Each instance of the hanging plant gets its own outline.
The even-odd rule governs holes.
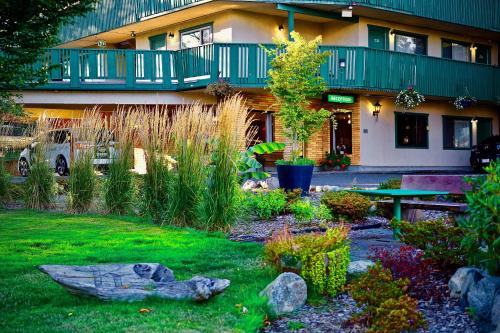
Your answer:
[[[477,103],[477,99],[474,97],[468,95],[466,96],[460,96],[455,99],[454,104],[457,110],[463,110],[476,104]]]
[[[220,78],[215,82],[211,83],[207,85],[206,90],[207,94],[214,96],[219,100],[229,97],[235,94],[235,90],[234,89],[227,81],[221,78]]]
[[[424,102],[425,102],[425,97],[416,90],[415,90],[413,86],[409,86],[408,88],[401,91],[397,96],[395,101],[395,105],[405,110],[412,110],[416,108]]]

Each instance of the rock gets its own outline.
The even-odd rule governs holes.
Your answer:
[[[448,284],[448,287],[450,291],[450,296],[453,298],[459,298],[463,306],[467,306],[467,294],[471,286],[477,283],[483,277],[481,273],[476,269],[471,267],[462,267],[457,270],[451,278]]]
[[[322,188],[323,192],[328,192],[332,190],[332,186],[328,185],[324,185]]]
[[[485,277],[475,284],[471,286],[467,294],[467,300],[470,307],[474,309],[475,314],[480,318],[484,320],[489,321],[496,296],[499,289],[500,291],[500,278],[487,276]]]
[[[322,192],[322,186],[315,186],[315,191],[318,192]]]
[[[254,181],[250,179],[246,181],[245,181],[242,186],[242,190],[244,191],[248,191],[253,189],[257,187],[257,183]]]
[[[262,291],[261,291],[260,296],[268,296],[268,304],[271,310],[277,315],[279,315],[292,312],[298,309],[304,305],[307,299],[307,286],[304,280],[298,274],[286,272],[281,274]]]
[[[347,271],[349,275],[358,274],[362,273],[367,272],[369,267],[376,265],[373,261],[369,260],[356,260],[358,261],[353,261],[349,263]]]
[[[496,325],[497,330],[500,331],[500,292],[497,292],[495,299],[493,303],[493,306],[491,310],[491,322],[495,327]]]
[[[167,299],[203,301],[222,292],[230,285],[230,281],[225,279],[214,279],[197,276],[185,281],[176,281],[173,272],[169,269],[157,263],[142,263],[138,264],[108,264],[88,266],[44,265],[38,268],[72,293],[78,295],[92,296],[105,300],[138,301],[151,296]]]
[[[267,184],[269,190],[274,190],[279,188],[279,182],[278,178],[274,177],[270,177],[265,180],[265,181]]]

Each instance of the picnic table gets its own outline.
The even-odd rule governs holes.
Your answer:
[[[350,190],[353,192],[368,196],[372,196],[391,197],[393,200],[393,211],[394,219],[399,223],[401,220],[401,199],[407,197],[421,197],[443,195],[448,195],[449,192],[440,191],[420,190],[398,189],[389,189],[385,190]],[[400,232],[399,228],[395,227],[393,234],[394,238],[397,239]]]

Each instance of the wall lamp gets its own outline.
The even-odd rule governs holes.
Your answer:
[[[283,24],[280,24],[278,28],[280,30],[278,31],[283,31],[284,29],[284,28]]]
[[[395,31],[392,27],[389,31],[389,33],[392,37],[395,33]]]
[[[378,101],[372,106],[374,107],[373,111],[373,115],[378,121],[378,117],[381,110],[382,105],[381,105],[379,101]]]
[[[135,31],[131,31],[130,36],[130,37],[135,38],[136,36],[136,32]]]
[[[174,34],[173,32],[169,32],[168,37],[171,39],[173,39],[175,35]]]
[[[472,43],[470,49],[472,51],[477,50],[477,45],[474,43]]]

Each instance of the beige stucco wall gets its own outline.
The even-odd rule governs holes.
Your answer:
[[[429,114],[429,149],[417,149],[395,148],[395,112],[397,108],[394,104],[392,99],[386,98],[380,99],[369,97],[360,97],[361,123],[361,166],[392,166],[396,167],[415,166],[441,167],[452,166],[469,166],[470,150],[443,150],[443,128],[442,115],[448,115],[474,117],[485,117],[493,119],[493,134],[499,134],[499,111],[493,107],[477,106],[458,112],[450,102],[426,102],[414,111]],[[382,107],[378,120],[372,114],[374,104],[378,99],[382,105]],[[475,131],[473,126],[473,144],[476,140]],[[368,133],[363,132],[368,129]]]

